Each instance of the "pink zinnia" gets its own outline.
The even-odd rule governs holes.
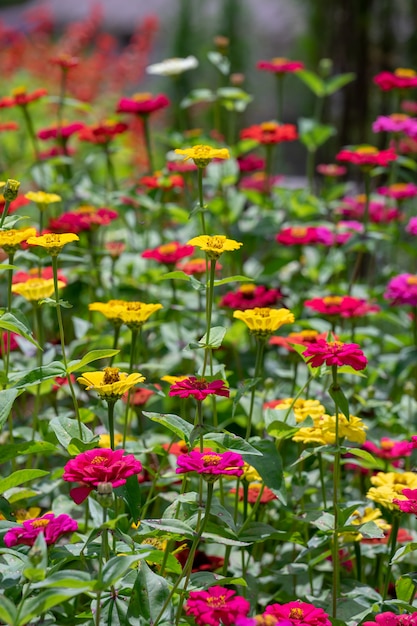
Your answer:
[[[361,370],[366,368],[367,364],[367,359],[358,344],[352,343],[346,344],[342,342],[338,341],[329,342],[325,340],[320,340],[313,344],[311,343],[303,353],[303,357],[307,358],[306,363],[314,367],[319,367],[324,364],[328,366],[335,366],[340,367],[345,366],[349,366],[356,370]]]
[[[402,490],[402,494],[409,499],[403,500],[394,499],[393,502],[399,507],[400,511],[407,513],[413,514],[417,516],[417,489],[406,489],[408,488]]]
[[[241,455],[230,451],[219,453],[209,450],[201,452],[193,450],[188,453],[178,456],[176,473],[179,474],[191,472],[196,472],[203,475],[216,476],[222,475],[241,476],[243,472],[244,461]]]
[[[384,71],[375,76],[373,82],[384,91],[389,91],[395,89],[407,89],[417,87],[417,76],[415,70],[401,68],[397,68],[394,72]]]
[[[237,619],[241,616],[246,616],[250,609],[250,603],[244,598],[236,595],[236,591],[219,586],[213,586],[204,591],[191,591],[185,607],[186,615],[192,615],[195,621],[198,626],[219,626],[221,622],[225,626],[234,626]]]
[[[271,615],[277,618],[279,623],[284,620],[288,620],[295,626],[331,626],[331,622],[327,613],[325,613],[323,609],[316,607],[314,605],[297,600],[284,604],[273,604],[266,607],[265,615]]]
[[[62,535],[78,530],[78,523],[66,514],[61,514],[57,516],[53,513],[47,513],[41,517],[23,521],[22,525],[17,526],[8,530],[4,537],[4,543],[8,548],[22,544],[32,546],[35,542],[39,534],[43,533],[47,545],[54,544]]]
[[[265,159],[254,155],[245,155],[247,156],[242,156],[237,159],[238,164],[240,172],[251,172],[259,170],[263,170],[265,167]]]
[[[376,623],[379,626],[396,626],[402,623],[399,620],[401,616],[392,612],[384,612],[375,616],[375,621],[367,621],[363,622],[362,626],[375,626]],[[404,617],[410,617],[405,615],[404,615]]]
[[[333,233],[328,228],[319,226],[295,226],[291,227],[284,227],[277,235],[275,240],[283,245],[312,245],[321,244],[329,246],[333,244]]]
[[[270,307],[275,305],[278,301],[282,300],[283,296],[282,292],[278,289],[269,289],[263,285],[256,286],[252,284],[248,284],[237,289],[236,291],[225,294],[220,301],[220,306],[234,309],[245,310],[258,307]]]
[[[304,305],[323,315],[332,316],[339,316],[343,318],[355,318],[364,316],[370,313],[377,312],[381,309],[379,306],[368,303],[365,299],[358,298],[345,295],[347,296],[328,296],[321,298],[315,298],[305,301]]]
[[[194,397],[197,401],[203,401],[207,396],[212,394],[220,396],[229,397],[230,393],[223,380],[220,379],[209,382],[202,378],[198,378],[194,376],[191,376],[183,380],[177,382],[172,385],[169,392],[169,396],[178,396],[182,398],[186,398],[190,396]]]
[[[417,306],[417,275],[407,273],[403,273],[391,279],[388,284],[385,292],[383,296],[385,299],[391,301],[391,305],[406,305]]]
[[[353,148],[347,148],[340,151],[336,156],[337,160],[351,163],[368,169],[377,166],[385,167],[392,161],[396,160],[397,156],[395,152],[392,148],[380,151],[375,147],[367,145],[364,145]]]
[[[268,61],[262,60],[257,63],[257,69],[268,71],[278,74],[293,73],[298,71],[304,69],[304,64],[299,61],[292,61],[286,58],[282,57],[278,57]]]
[[[417,196],[417,185],[410,183],[396,183],[386,187],[381,187],[377,189],[378,194],[388,197],[393,198],[399,201]]]
[[[404,113],[396,113],[386,116],[379,116],[372,125],[372,129],[374,133],[383,132],[399,133],[403,132],[408,134],[408,130],[411,128],[417,127],[417,122]]]
[[[163,108],[167,107],[170,103],[169,99],[165,95],[161,94],[154,96],[150,94],[136,94],[129,98],[121,98],[117,106],[117,113],[131,113],[139,115],[144,115],[149,114]]]
[[[45,128],[38,131],[37,135],[41,140],[45,140],[63,138],[68,138],[73,134],[84,128],[85,124],[81,122],[72,122],[74,123],[67,124],[60,127],[56,125],[51,127]]]
[[[406,232],[414,236],[417,235],[417,217],[411,217],[406,227]]]
[[[140,473],[142,469],[141,463],[131,454],[125,455],[125,451],[121,449],[117,450],[113,450],[105,448],[91,450],[81,453],[76,457],[68,462],[64,468],[63,480],[71,482],[80,482],[82,486],[74,488],[70,491],[70,495],[76,504],[79,504],[85,500],[90,492],[101,482],[112,483],[113,489],[126,483],[126,479],[131,476]]]
[[[140,255],[144,258],[152,259],[167,265],[172,265],[176,263],[180,260],[188,256],[191,256],[194,252],[194,246],[180,243],[176,241],[164,244],[163,244],[155,248],[146,250]]]
[[[335,164],[320,164],[316,166],[316,171],[321,174],[328,177],[336,177],[343,176],[347,171],[347,167]]]
[[[382,437],[380,441],[379,445],[369,441],[366,441],[361,447],[377,457],[389,461],[394,464],[400,457],[410,456],[412,449],[408,441],[397,441],[393,440],[388,437]]]

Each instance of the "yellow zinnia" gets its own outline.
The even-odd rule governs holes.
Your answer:
[[[248,482],[261,482],[262,480],[261,476],[255,468],[246,462],[244,463],[242,479],[243,478]]]
[[[234,311],[233,316],[234,317],[244,322],[248,327],[251,333],[261,337],[265,337],[270,335],[277,330],[284,324],[293,323],[295,320],[294,316],[289,310],[284,308],[278,309],[274,309],[267,307],[258,307],[242,311],[240,310]]]
[[[30,200],[37,204],[39,208],[43,208],[47,205],[53,203],[59,202],[62,198],[57,194],[51,193],[47,193],[43,191],[39,191],[35,192],[31,191],[25,194],[25,198]]]
[[[201,235],[188,240],[187,244],[199,247],[201,250],[205,251],[208,257],[214,260],[218,259],[223,252],[238,250],[243,244],[234,240],[228,239],[222,235],[217,235],[211,236],[205,235]]]
[[[54,279],[32,278],[26,281],[12,285],[12,292],[19,295],[30,301],[37,301],[51,297],[54,293]],[[65,286],[64,282],[58,280],[58,288],[61,288]]]
[[[160,303],[147,304],[142,302],[136,301],[138,302],[128,302],[127,305],[120,309],[119,316],[123,323],[132,329],[138,329],[147,321],[152,314],[163,307]]]
[[[192,158],[196,166],[204,169],[214,158],[225,159],[229,159],[230,157],[229,151],[225,148],[217,149],[207,145],[197,145],[190,148],[182,149],[176,149],[175,153],[185,156],[185,161]]]
[[[303,422],[309,415],[313,420],[320,418],[325,412],[325,407],[317,400],[299,398],[294,400],[293,398],[283,398],[273,406],[268,406],[265,408],[269,408],[279,410],[287,410],[291,408],[295,415],[296,422]]]
[[[296,434],[292,437],[293,441],[300,442],[305,444],[316,443],[323,445],[330,444],[334,444],[336,440],[336,415],[331,416],[324,414],[317,418],[313,418],[314,426],[300,428]],[[365,426],[360,418],[350,415],[349,420],[343,415],[339,413],[338,418],[339,439],[345,438],[351,442],[362,443],[366,440]]]
[[[417,489],[417,475],[413,472],[379,472],[370,478],[371,482],[374,486],[370,488],[366,496],[368,498],[390,510],[399,510],[398,505],[393,502],[394,499],[399,500],[406,500],[407,498],[402,493],[404,489]]]
[[[78,241],[79,237],[74,233],[63,233],[61,234],[50,233],[39,236],[32,236],[27,240],[28,244],[40,246],[44,248],[48,251],[51,256],[56,256],[60,253],[62,249],[66,244],[71,242]]]
[[[119,398],[137,384],[145,380],[144,376],[139,373],[135,373],[129,374],[120,372],[119,368],[107,367],[102,371],[97,371],[85,373],[76,380],[81,384],[86,385],[87,390],[95,390],[102,399],[109,400],[115,400]]]
[[[110,300],[106,303],[99,302],[95,302],[88,305],[89,311],[96,311],[101,313],[110,321],[115,324],[120,326],[123,322],[119,314],[122,309],[126,306],[127,302],[122,300],[115,300]]]
[[[23,228],[21,229],[12,229],[0,231],[0,247],[4,249],[7,254],[13,254],[16,250],[20,248],[22,242],[24,242],[36,235],[36,228]]]
[[[385,532],[389,531],[391,527],[382,517],[382,513],[380,509],[371,507],[365,507],[363,514],[359,510],[355,510],[352,514],[349,519],[350,524],[359,526],[372,521],[383,531]],[[343,536],[344,541],[360,541],[363,539],[363,535],[359,532],[355,533],[351,532],[345,532]]]

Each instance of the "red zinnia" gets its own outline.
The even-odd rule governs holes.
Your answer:
[[[280,336],[272,336],[269,340],[269,345],[277,345],[287,349],[288,351],[293,352],[295,351],[292,345],[303,345],[307,346],[312,343],[316,343],[319,339],[326,339],[328,334],[327,332],[320,333],[315,330],[309,329],[301,331],[289,333],[288,337]]]
[[[194,397],[197,401],[203,401],[207,396],[212,394],[225,397],[229,397],[230,393],[229,389],[225,386],[225,382],[220,379],[209,382],[203,378],[198,378],[194,376],[191,376],[173,384],[170,389],[169,396],[178,396],[182,398],[186,398],[190,396]]]
[[[107,121],[88,126],[84,126],[79,132],[78,136],[81,141],[85,141],[96,144],[106,144],[113,140],[115,136],[124,132],[128,129],[128,125],[121,122]]]
[[[285,227],[277,234],[276,238],[277,242],[287,246],[296,245],[308,245],[321,244],[329,246],[333,244],[333,233],[328,228],[320,226],[295,226],[291,227]]]
[[[311,343],[303,353],[303,357],[307,358],[306,363],[314,367],[319,367],[324,364],[328,366],[334,366],[341,367],[346,365],[351,367],[356,370],[361,370],[366,368],[367,364],[367,359],[358,344],[352,343],[346,344],[339,341],[335,341],[329,342],[325,340],[320,340],[313,344]]]
[[[368,169],[377,166],[387,167],[388,163],[397,159],[395,151],[391,148],[379,151],[376,147],[368,145],[361,145],[354,148],[346,148],[340,151],[336,156],[337,160],[351,163]]]
[[[288,621],[297,626],[331,626],[331,622],[328,618],[328,615],[323,609],[315,607],[314,605],[297,600],[284,604],[273,604],[266,607],[265,614],[274,616],[280,621],[287,623]]]
[[[165,244],[163,244],[153,249],[146,250],[140,255],[144,258],[149,258],[168,265],[172,265],[185,257],[192,255],[194,252],[194,246],[180,243],[176,241]]]
[[[29,103],[38,99],[39,99],[47,94],[47,91],[44,89],[37,89],[31,93],[27,93],[25,88],[16,88],[13,92],[11,97],[6,96],[0,99],[0,108],[7,108],[15,106],[25,106]]]
[[[56,125],[42,129],[38,131],[37,135],[41,140],[45,140],[61,138],[67,138],[79,131],[85,127],[84,123],[80,122],[71,122],[73,123],[66,124],[60,127]]]
[[[282,57],[276,57],[269,61],[260,60],[257,64],[257,69],[273,72],[278,74],[293,73],[298,71],[304,69],[304,64],[299,61],[292,61],[286,58]]]
[[[142,472],[142,464],[131,454],[125,455],[124,449],[112,450],[108,448],[92,449],[81,453],[65,465],[64,469],[63,480],[71,482],[80,482],[82,486],[71,489],[70,494],[76,504],[80,504],[86,499],[88,495],[101,482],[111,483],[114,489],[115,488],[125,484],[128,477]]]
[[[275,305],[280,300],[282,300],[283,296],[282,292],[278,289],[269,289],[263,285],[245,284],[238,288],[236,291],[225,294],[220,301],[220,306],[235,309],[244,310],[259,307],[270,307]]]
[[[381,308],[377,305],[368,304],[365,299],[358,298],[350,296],[328,296],[321,298],[314,298],[305,302],[304,305],[323,315],[332,316],[339,316],[345,318],[352,318],[361,317],[369,313],[378,312]]]
[[[78,523],[67,514],[62,514],[57,516],[53,513],[47,513],[41,517],[23,521],[22,525],[9,529],[4,536],[4,543],[9,548],[20,544],[31,546],[34,544],[39,534],[43,534],[47,545],[54,544],[62,535],[78,530]]]
[[[248,486],[247,500],[250,504],[254,504],[258,499],[259,494],[263,486],[259,483],[252,484]],[[269,488],[264,486],[259,502],[263,504],[267,503],[278,498]],[[239,496],[239,501],[243,501],[245,498],[245,491],[243,487],[240,487],[238,492]],[[234,488],[230,490],[230,493],[236,493],[236,489]]]
[[[219,586],[213,586],[204,591],[191,591],[185,607],[186,615],[192,615],[198,626],[219,626],[221,622],[225,626],[233,626],[237,618],[247,615],[250,609],[250,603],[244,598],[236,595],[235,591]]]
[[[146,175],[140,178],[139,184],[144,186],[150,189],[160,189],[166,191],[171,190],[175,188],[180,189],[184,187],[184,180],[181,176],[177,174],[169,175],[157,174],[152,175]]]
[[[161,94],[153,96],[149,93],[138,93],[129,98],[121,98],[117,107],[117,113],[133,113],[139,115],[144,115],[149,114],[166,107],[171,103],[165,95]]]
[[[240,135],[241,139],[253,139],[263,144],[272,144],[296,140],[298,137],[296,126],[291,124],[279,124],[276,122],[273,121],[269,122],[265,122],[259,125],[253,125],[241,131]]]
[[[187,454],[179,455],[177,459],[177,466],[176,473],[179,474],[191,472],[196,472],[203,475],[212,476],[226,475],[233,476],[241,476],[243,473],[244,461],[241,455],[237,453],[229,451],[218,453],[211,450],[206,450],[202,452],[196,450],[192,450]]]
[[[381,89],[385,91],[396,89],[407,89],[417,87],[417,75],[414,70],[405,68],[398,68],[393,72],[384,71],[374,77],[373,82]]]

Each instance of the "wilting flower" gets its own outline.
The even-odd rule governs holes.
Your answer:
[[[201,452],[196,450],[193,450],[186,454],[178,456],[176,473],[179,474],[193,472],[211,477],[215,477],[220,475],[241,476],[243,473],[244,460],[240,454],[230,451],[219,453],[210,450]]]
[[[27,244],[32,245],[39,246],[46,249],[51,256],[57,256],[62,250],[64,246],[68,243],[80,240],[76,234],[72,233],[64,233],[60,234],[50,233],[39,236],[32,236],[27,239]]]
[[[336,156],[337,160],[351,163],[359,166],[367,170],[373,167],[378,166],[386,167],[390,162],[396,160],[397,156],[394,150],[391,148],[379,151],[376,147],[369,145],[361,145],[356,147],[342,149]]]
[[[269,339],[269,344],[280,346],[286,349],[290,352],[296,352],[292,345],[303,345],[307,346],[312,343],[316,343],[320,339],[327,339],[328,334],[327,332],[319,333],[318,331],[310,329],[293,332],[286,336],[274,336]]]
[[[290,408],[293,410],[296,422],[303,422],[307,417],[311,417],[314,420],[321,418],[325,413],[325,407],[317,400],[296,398],[298,399],[290,398],[281,398],[283,399],[272,400],[264,403],[263,408],[266,409],[289,410]]]
[[[413,490],[417,489],[417,475],[413,472],[405,472],[401,473],[393,472],[379,472],[370,478],[373,487],[368,490],[366,497],[380,505],[391,510],[398,510],[398,501],[408,499],[403,493],[404,488]]]
[[[194,251],[194,247],[192,245],[182,244],[176,241],[164,244],[152,249],[145,250],[141,255],[144,258],[149,258],[168,265],[172,265],[174,264],[184,257],[192,255]]]
[[[245,323],[252,334],[262,337],[267,337],[280,328],[283,324],[293,323],[295,320],[294,316],[289,310],[284,308],[278,309],[274,309],[267,307],[255,307],[255,308],[242,311],[238,310],[233,313],[233,317],[239,319]]]
[[[417,86],[417,75],[414,70],[406,68],[398,68],[393,72],[384,71],[374,77],[373,82],[384,91],[389,91],[395,89],[409,89]]]
[[[289,246],[294,245],[313,245],[320,244],[332,246],[334,237],[332,231],[326,227],[322,226],[310,226],[306,227],[302,226],[293,226],[291,227],[285,227],[277,234],[276,239],[278,243]]]
[[[76,504],[82,503],[87,497],[91,491],[101,483],[110,483],[114,489],[125,484],[128,477],[139,474],[142,470],[142,464],[131,454],[125,455],[125,451],[121,449],[115,450],[103,448],[89,450],[81,453],[74,458],[67,462],[64,468],[63,480],[70,482],[79,482],[82,486],[71,489],[70,494]]]
[[[36,229],[32,228],[23,228],[21,229],[14,229],[4,230],[0,231],[0,247],[8,254],[13,254],[16,250],[20,249],[22,243],[26,242],[28,239],[36,235]]]
[[[240,135],[241,139],[252,139],[262,144],[274,144],[283,142],[296,140],[298,137],[296,126],[291,124],[280,124],[274,121],[261,123],[260,125],[253,125],[241,131]]]
[[[336,177],[342,176],[347,173],[347,168],[343,166],[335,164],[320,164],[316,166],[316,170],[318,173],[331,178]]]
[[[278,74],[294,73],[304,68],[304,64],[299,61],[292,61],[286,58],[282,57],[276,57],[268,61],[261,60],[256,64],[257,69],[268,71]]]
[[[192,55],[190,55],[184,58],[170,58],[158,63],[153,64],[146,67],[146,71],[148,74],[164,76],[177,76],[184,72],[198,67],[198,61],[196,57]]]
[[[185,606],[186,615],[192,615],[198,626],[218,626],[222,624],[225,626],[234,626],[235,622],[238,617],[247,615],[250,609],[250,603],[244,598],[236,595],[236,591],[218,586],[214,586],[202,591],[191,591]]]
[[[388,284],[385,292],[383,296],[385,299],[391,301],[391,305],[406,305],[417,306],[417,275],[405,273],[397,276],[391,279]]]
[[[202,235],[195,237],[188,241],[188,245],[196,246],[205,251],[208,257],[213,260],[217,260],[221,254],[227,251],[233,251],[238,249],[244,244],[234,240],[226,238],[226,236],[220,235],[208,236],[210,235]]]
[[[208,145],[203,145],[196,145],[190,148],[182,149],[176,149],[175,153],[185,156],[185,161],[192,159],[197,167],[202,168],[206,167],[214,158],[221,159],[229,159],[230,155],[228,149],[224,148],[214,148]]]
[[[225,381],[220,379],[209,382],[205,379],[191,376],[173,383],[169,392],[169,396],[178,396],[182,398],[192,397],[199,401],[203,400],[209,395],[216,395],[225,397],[229,397],[230,393],[229,389],[225,385]]]
[[[361,370],[366,368],[367,364],[367,359],[357,343],[345,343],[338,341],[332,341],[320,340],[315,343],[310,345],[303,353],[303,357],[307,360],[305,362],[313,367],[319,367],[324,364],[328,366],[334,366],[341,367],[346,365],[351,367],[356,370]]]
[[[166,107],[171,103],[165,95],[161,94],[154,96],[149,93],[136,93],[129,98],[121,98],[117,106],[117,113],[131,113],[139,115],[147,115]]]
[[[417,196],[417,185],[410,183],[395,183],[385,187],[379,187],[377,190],[378,194],[388,197],[396,199],[398,201],[400,201]]]
[[[76,379],[81,384],[86,385],[86,390],[95,390],[101,398],[110,401],[116,400],[122,396],[127,391],[137,384],[145,380],[144,376],[139,373],[134,373],[128,374],[120,371],[119,368],[111,367],[106,367],[103,371],[88,372]]]
[[[30,278],[26,281],[13,284],[12,289],[13,293],[20,295],[29,301],[38,301],[52,296],[55,290],[53,278],[46,279],[40,277],[38,278]],[[59,290],[66,285],[64,282],[58,280],[57,285]]]
[[[336,443],[336,415],[331,416],[323,413],[322,415],[313,417],[314,426],[310,427],[301,427],[292,438],[295,442],[301,442],[307,445],[311,443],[317,443],[321,445],[332,444]],[[352,442],[363,444],[367,436],[365,432],[367,428],[359,417],[350,415],[349,420],[342,414],[338,414],[338,435],[340,439],[346,439]]]
[[[370,313],[378,312],[380,310],[379,306],[367,303],[365,299],[353,297],[354,296],[328,296],[321,298],[315,298],[305,301],[304,305],[323,315],[330,316],[336,316],[344,318],[355,318],[364,316]]]
[[[281,623],[288,619],[293,626],[331,626],[331,622],[323,609],[315,607],[314,605],[297,600],[284,604],[273,604],[266,607],[265,612],[266,615],[272,615],[278,619],[278,624]]]
[[[41,517],[22,521],[22,525],[9,529],[4,536],[4,544],[9,548],[18,545],[25,545],[32,546],[35,542],[39,534],[43,534],[47,545],[53,544],[63,535],[76,531],[79,523],[66,514],[61,514],[57,516],[53,513],[47,513]]]
[[[255,285],[252,283],[241,285],[235,292],[230,292],[223,296],[220,302],[220,306],[235,309],[244,310],[257,307],[267,307],[275,305],[280,300],[284,297],[282,293],[279,289],[269,289],[263,285]]]

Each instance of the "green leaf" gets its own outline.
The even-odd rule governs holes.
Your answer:
[[[143,416],[144,415],[153,421],[161,424],[176,434],[179,438],[189,442],[193,426],[184,420],[180,417],[174,414],[164,414],[149,412],[143,412]]]
[[[21,455],[38,454],[48,454],[56,451],[56,446],[50,442],[40,441],[31,441],[27,442],[22,442],[15,444],[5,444],[0,447],[0,463],[4,463]]]
[[[410,542],[405,545],[400,547],[395,553],[393,559],[392,557],[391,563],[395,563],[408,553],[413,552],[417,550],[417,542]]]
[[[150,624],[155,622],[162,610],[169,596],[170,591],[166,579],[159,576],[152,571],[145,562],[141,562],[138,574],[134,583],[131,595],[126,618],[126,622],[132,626],[141,626],[145,623]],[[172,607],[168,605],[161,616],[159,624],[172,624],[174,621],[172,611]]]
[[[31,329],[27,326],[10,312],[5,312],[0,318],[0,328],[1,328],[7,331],[13,332],[23,337],[38,348],[38,349],[42,349],[37,342],[33,337]]]
[[[282,421],[274,420],[267,425],[267,431],[269,435],[276,438],[283,439],[287,439],[292,437],[299,429],[299,428],[290,425]]]
[[[79,425],[77,420],[61,416],[56,416],[50,421],[49,425],[52,431],[53,431],[59,442],[65,449],[68,449],[73,439],[79,439],[80,437]],[[95,435],[83,424],[81,424],[82,440],[85,444],[91,442],[95,439]]]
[[[173,534],[180,535],[182,538],[193,539],[195,534],[194,530],[187,524],[181,520],[160,518],[161,519],[146,519],[142,520],[142,524],[146,524],[152,528],[163,531],[169,535]]]
[[[313,151],[317,150],[322,145],[333,135],[337,132],[334,126],[319,124],[313,119],[301,118],[299,121],[299,137],[301,142],[306,146],[308,150]]]
[[[212,102],[216,100],[216,95],[212,91],[208,89],[203,88],[199,89],[192,90],[188,96],[183,99],[180,103],[180,108],[188,108],[188,107],[198,103],[208,103]]]
[[[95,580],[92,580],[91,574],[78,570],[65,569],[67,570],[56,572],[34,586],[36,588],[48,588],[61,587],[71,589],[93,589],[95,585]]]
[[[54,361],[47,365],[30,370],[28,370],[28,373],[22,372],[17,372],[9,377],[11,381],[16,380],[18,381],[13,386],[18,389],[24,388],[39,384],[46,380],[57,377],[65,377],[66,373],[64,365],[60,362],[56,362]]]
[[[300,78],[303,83],[318,97],[322,97],[326,95],[326,86],[325,81],[321,79],[318,75],[310,71],[306,70],[300,70],[295,73],[296,77]]]
[[[356,74],[352,73],[344,73],[330,78],[326,81],[325,90],[325,95],[330,95],[341,89],[343,87],[356,79]]]
[[[182,271],[177,270],[179,271],[174,271],[163,274],[158,277],[158,280],[174,279],[179,280],[189,281],[191,280],[191,276]]]
[[[226,450],[238,451],[239,453],[244,452],[248,455],[262,456],[262,453],[244,439],[235,434],[226,432],[227,433],[206,433],[204,436],[205,443],[209,444],[214,443],[221,446]]]
[[[370,521],[358,526],[358,529],[363,536],[368,539],[381,539],[385,536],[383,531],[374,521]]]
[[[207,56],[208,60],[218,69],[220,73],[226,76],[230,73],[230,61],[227,56],[224,55],[217,51],[208,51]]]
[[[139,561],[147,557],[154,550],[153,546],[146,546],[146,544],[137,549],[140,552],[132,556],[130,555],[120,555],[113,557],[104,565],[101,578],[97,583],[96,589],[104,590],[119,581],[129,569]]]
[[[398,600],[401,600],[405,602],[409,602],[411,595],[415,588],[415,584],[412,579],[406,576],[401,576],[396,580],[395,585],[396,596]]]
[[[349,420],[350,415],[349,408],[349,403],[341,388],[335,389],[332,385],[328,391],[329,394],[335,403],[341,411],[345,417]]]
[[[226,328],[220,326],[216,326],[210,328],[209,336],[208,337],[209,341],[207,343],[207,333],[204,334],[202,338],[198,341],[198,345],[203,348],[211,347],[212,348],[217,348],[221,346],[224,337],[226,333]]]
[[[35,618],[39,618],[51,608],[60,604],[61,604],[70,598],[83,593],[83,589],[68,589],[60,588],[60,590],[50,589],[43,591],[35,597],[25,600],[21,609],[21,617],[17,623],[15,622],[13,626],[23,626]]]
[[[6,478],[0,480],[0,493],[3,493],[9,489],[13,488],[37,478],[44,477],[50,473],[47,471],[36,469],[23,469],[16,471]]]
[[[258,440],[256,441],[251,441],[251,445],[261,453],[261,456],[252,455],[248,456],[246,452],[241,453],[244,459],[257,470],[266,486],[270,488],[275,493],[282,503],[286,504],[286,493],[283,474],[283,470],[281,457],[275,446],[274,442],[270,440]]]
[[[89,352],[83,357],[80,359],[74,360],[68,363],[67,372],[68,375],[73,372],[81,369],[85,366],[92,362],[102,359],[104,359],[115,356],[121,351],[118,350],[111,349],[109,350],[93,350]]]
[[[18,394],[18,389],[6,389],[1,391],[0,392],[0,431],[9,415],[14,402]],[[1,455],[1,448],[0,453]]]
[[[126,483],[123,487],[123,494],[129,508],[130,514],[135,524],[139,521],[140,517],[141,501],[141,490],[139,484],[137,475],[132,475],[126,479]]]
[[[253,282],[254,279],[252,278],[247,277],[243,275],[234,275],[229,277],[228,277],[214,281],[214,286],[218,286],[233,282]]]
[[[58,303],[55,298],[45,298],[39,301],[39,305],[43,305],[45,304],[52,307],[57,307],[66,308],[68,309],[73,308],[73,305],[67,301],[60,299],[59,298]]]
[[[7,264],[0,264],[0,270],[15,270],[19,269],[18,267],[13,265]]]
[[[3,593],[0,605],[0,620],[9,626],[15,626],[16,620],[17,610],[13,602],[11,602]]]
[[[354,456],[358,457],[366,461],[368,466],[374,469],[378,469],[384,471],[385,469],[385,464],[382,459],[378,459],[366,450],[360,448],[352,447],[343,447],[343,453],[347,453]],[[349,461],[349,459],[346,459],[347,464]]]

